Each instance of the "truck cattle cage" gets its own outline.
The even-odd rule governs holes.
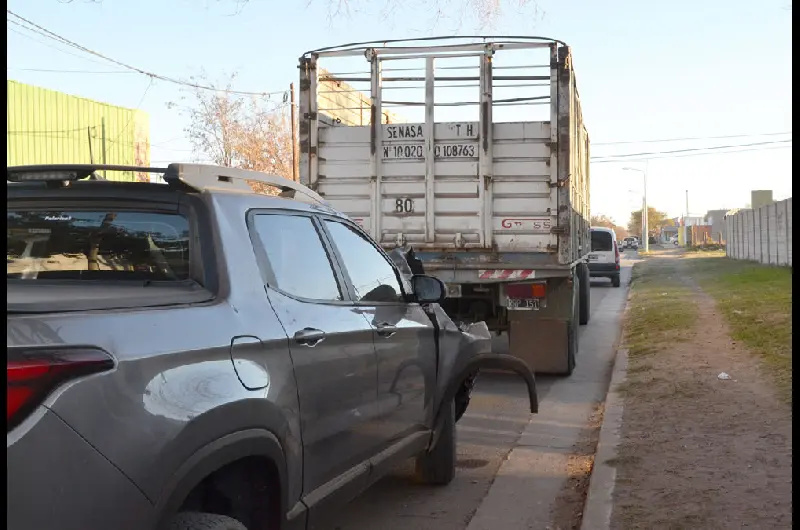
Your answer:
[[[299,108],[300,180],[362,226],[385,249],[412,247],[426,270],[446,282],[449,298],[443,306],[453,318],[466,321],[485,320],[493,331],[509,333],[511,353],[528,360],[538,372],[571,373],[577,351],[577,322],[589,321],[589,280],[586,262],[589,251],[589,138],[584,124],[569,46],[558,40],[536,37],[434,37],[426,39],[356,43],[310,51],[300,58]]]

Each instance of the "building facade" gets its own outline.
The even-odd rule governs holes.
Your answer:
[[[18,165],[64,163],[100,163],[122,165],[150,166],[149,117],[142,111],[120,107],[14,81],[7,79],[7,166]],[[147,173],[111,172],[106,177],[113,180],[149,180]]]
[[[729,210],[727,209],[721,209],[719,210],[711,210],[706,213],[705,218],[705,224],[711,227],[710,230],[710,238],[718,243],[723,243],[726,241],[725,224],[725,216]]]

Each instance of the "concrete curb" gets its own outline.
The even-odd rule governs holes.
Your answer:
[[[581,530],[608,530],[610,526],[613,504],[613,494],[616,478],[616,468],[606,463],[616,457],[620,436],[619,432],[623,413],[623,398],[616,390],[626,379],[627,374],[628,354],[628,349],[619,349],[617,352],[605,406],[603,421],[601,428],[582,520]]]

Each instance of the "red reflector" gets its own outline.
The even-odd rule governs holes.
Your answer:
[[[11,430],[33,411],[47,396],[50,392],[65,382],[79,377],[112,369],[114,365],[112,358],[103,351],[83,348],[79,349],[66,348],[57,350],[41,348],[7,348],[7,430]]]
[[[546,298],[546,283],[526,283],[524,284],[512,284],[506,285],[506,295],[508,298],[517,299]]]

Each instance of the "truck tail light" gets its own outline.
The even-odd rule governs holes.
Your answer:
[[[620,253],[618,244],[615,242],[614,241],[615,258],[615,262],[618,263],[619,263],[620,259]]]
[[[534,283],[514,284],[507,285],[505,289],[507,298],[518,299],[546,298],[546,282],[538,282]]]
[[[51,392],[67,381],[80,377],[109,370],[114,367],[114,360],[103,351],[89,348],[7,348],[7,431],[11,431],[15,427],[40,405]]]

